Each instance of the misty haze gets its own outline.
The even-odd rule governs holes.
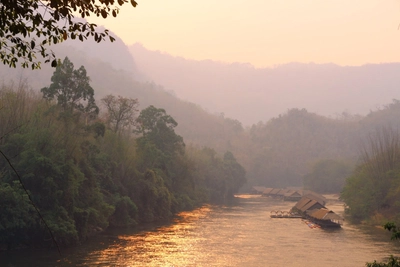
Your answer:
[[[0,40],[0,157],[0,266],[345,266],[400,266],[399,226],[400,222],[400,60],[399,3],[385,3],[373,0],[358,3],[315,1],[311,3],[260,1],[252,3],[222,1],[218,3],[187,1],[143,3],[139,1],[103,3],[98,15],[89,8],[83,20],[78,9],[74,23],[65,18],[61,6],[48,6],[49,13],[42,17],[20,14],[41,14],[48,3],[32,0],[30,7],[18,2],[1,1]],[[43,35],[46,16],[53,17],[52,27]]]

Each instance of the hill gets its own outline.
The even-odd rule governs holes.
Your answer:
[[[326,116],[335,117],[339,114],[345,113],[366,115],[370,111],[390,102],[394,98],[400,98],[400,92],[397,87],[400,82],[398,74],[400,70],[400,63],[386,64],[373,64],[356,67],[344,67],[333,64],[307,64],[293,63],[277,66],[273,68],[256,69],[249,64],[234,63],[228,64],[209,60],[201,61],[189,60],[157,51],[150,51],[139,44],[135,44],[129,47],[139,69],[154,82],[163,85],[166,90],[173,90],[178,97],[197,104],[214,113],[223,113],[227,116],[237,119],[245,125],[249,125],[262,121],[267,121],[272,118],[291,108],[304,108],[311,112]]]
[[[167,91],[160,85],[143,81],[144,77],[136,66],[135,61],[122,41],[117,38],[117,42],[112,44],[108,43],[100,44],[89,41],[85,44],[78,42],[66,42],[54,47],[57,56],[62,59],[67,55],[76,67],[84,66],[91,80],[91,85],[95,91],[95,97],[98,102],[103,97],[108,94],[120,95],[139,99],[139,109],[143,109],[151,105],[165,110],[178,121],[177,133],[183,136],[188,144],[193,143],[199,146],[210,146],[222,153],[226,152],[227,136],[232,136],[231,129],[235,132],[244,130],[237,120],[226,118],[224,116],[211,114],[198,105],[178,98],[173,92]],[[18,68],[14,69],[0,64],[0,82],[6,84],[11,81],[15,83],[25,82],[34,90],[39,90],[45,86],[49,86],[54,69],[47,65],[43,65],[41,70],[34,70]]]
[[[319,96],[323,91],[327,95],[336,95],[337,99],[332,99],[330,106],[338,106],[342,96],[333,88],[332,84],[344,84],[346,81],[336,81],[336,76],[329,76],[329,70],[339,74],[346,69],[352,71],[340,74],[344,77],[350,76],[355,79],[351,73],[355,73],[359,84],[366,84],[369,80],[371,89],[380,82],[383,88],[390,88],[382,91],[382,95],[391,95],[390,99],[395,98],[397,93],[391,83],[386,80],[385,76],[394,76],[392,72],[397,68],[398,64],[363,66],[370,72],[363,72],[355,67],[344,68],[333,65],[321,66],[294,64],[268,70],[259,70],[243,65],[228,65],[212,62],[203,62],[198,65],[214,64],[216,73],[222,72],[222,66],[226,66],[225,79],[215,75],[214,80],[218,80],[225,94],[221,98],[236,100],[234,95],[241,95],[242,102],[235,105],[235,114],[243,118],[248,117],[252,120],[262,117],[266,118],[264,122],[260,122],[249,127],[244,127],[238,118],[226,116],[222,113],[217,114],[207,111],[197,102],[191,102],[180,99],[177,91],[166,90],[163,86],[150,82],[143,82],[145,78],[138,59],[134,60],[127,49],[118,49],[112,50],[107,46],[96,47],[97,52],[87,53],[79,47],[67,43],[58,47],[56,51],[61,58],[67,55],[76,67],[85,66],[97,99],[109,94],[138,98],[141,110],[151,105],[164,109],[178,122],[177,133],[182,136],[187,146],[210,147],[221,155],[228,150],[232,152],[240,163],[246,168],[249,185],[263,185],[273,187],[292,185],[302,185],[304,175],[308,174],[315,163],[325,159],[344,160],[350,162],[356,162],[361,142],[370,133],[383,125],[399,126],[400,106],[397,100],[373,110],[364,116],[356,116],[345,112],[333,118],[307,109],[299,108],[289,103],[284,109],[280,105],[285,99],[274,105],[266,105],[261,102],[265,94],[261,89],[255,97],[253,88],[247,95],[239,86],[241,76],[243,82],[247,79],[241,71],[245,70],[253,75],[255,81],[264,77],[268,72],[268,79],[278,85],[282,82],[279,78],[289,74],[294,76],[286,82],[287,85],[303,79],[303,84],[299,82],[299,87],[320,81],[321,92],[314,95],[309,90],[307,97],[296,97],[321,105],[328,105],[326,96]],[[43,70],[10,69],[1,65],[0,70],[2,82],[7,83],[12,79],[17,82],[24,79],[35,91],[50,84],[50,78],[54,70],[48,66],[43,66]],[[373,89],[370,94],[364,94],[356,83],[340,90],[348,95],[347,101],[362,105],[363,99],[378,94]],[[198,100],[207,98],[211,101],[218,92],[211,92],[210,87],[205,86],[206,90],[201,94],[195,90],[197,85],[192,90],[200,96]],[[183,88],[190,79],[184,79],[187,68],[181,68],[181,77],[174,77],[175,83]],[[208,84],[206,76],[198,74],[199,83]],[[231,93],[223,86],[231,82],[231,88],[237,88]],[[113,57],[97,56],[111,52],[115,53]],[[229,80],[232,74],[229,70],[236,70],[236,78]],[[126,63],[118,67],[119,59],[125,59]],[[171,68],[164,66],[165,73],[171,73]],[[279,90],[275,90],[273,96],[282,94]],[[274,108],[278,115],[270,115]],[[304,83],[306,75],[311,80]],[[313,75],[319,78],[311,82]],[[126,69],[121,66],[131,66]],[[255,105],[249,106],[253,101]]]

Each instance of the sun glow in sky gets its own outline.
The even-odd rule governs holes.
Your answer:
[[[137,0],[138,6],[134,8],[128,4],[122,8],[118,17],[105,19],[91,18],[89,21],[105,26],[120,37],[128,45],[138,42],[148,49],[162,51],[175,56],[198,60],[211,59],[217,61],[250,63],[257,67],[267,67],[292,62],[335,63],[341,65],[359,65],[370,63],[400,62],[400,0],[392,0],[254,0],[250,1],[240,0],[205,0],[201,1],[189,0]]]

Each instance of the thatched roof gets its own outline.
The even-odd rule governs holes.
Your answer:
[[[309,215],[309,216],[319,220],[334,220],[339,221],[344,219],[340,216],[336,214],[331,210],[329,210],[325,208],[320,208],[322,209],[313,210],[306,213]]]
[[[291,190],[289,192],[285,193],[285,195],[283,196],[288,197],[298,197],[302,196],[300,192]]]
[[[278,189],[276,188],[272,190],[270,190],[272,191],[268,194],[275,195],[282,189]]]
[[[294,207],[301,211],[305,212],[306,211],[311,209],[324,208],[324,205],[322,204],[318,201],[314,199],[309,198],[309,196],[303,196],[296,204]]]
[[[303,197],[295,204],[295,208],[300,209],[304,206],[309,202],[312,200],[307,197]]]
[[[279,195],[283,196],[289,192],[293,191],[290,189],[282,189],[276,194]]]
[[[262,193],[266,188],[267,187],[259,186],[254,186],[253,185],[252,190],[257,192],[259,193]]]
[[[273,189],[274,188],[265,188],[263,192],[261,193],[264,195],[268,195]]]
[[[304,212],[308,210],[318,209],[321,208],[326,208],[322,204],[315,200],[311,200],[302,207],[299,209]]]
[[[306,190],[303,191],[303,196],[308,197],[310,199],[312,199],[318,201],[320,204],[325,205],[326,203],[326,198],[323,196],[319,194],[312,191]]]

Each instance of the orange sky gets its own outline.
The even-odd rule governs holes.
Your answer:
[[[360,65],[368,63],[400,62],[400,1],[396,0],[256,0],[249,1],[241,0],[174,0],[136,0],[140,4],[135,8],[127,5],[121,9],[119,17],[103,19],[91,18],[90,21],[106,27],[117,34],[128,45],[138,42],[151,50],[160,50],[176,56],[199,60],[208,59],[226,62],[248,62],[257,67],[264,67],[293,62],[335,63],[341,65]]]

